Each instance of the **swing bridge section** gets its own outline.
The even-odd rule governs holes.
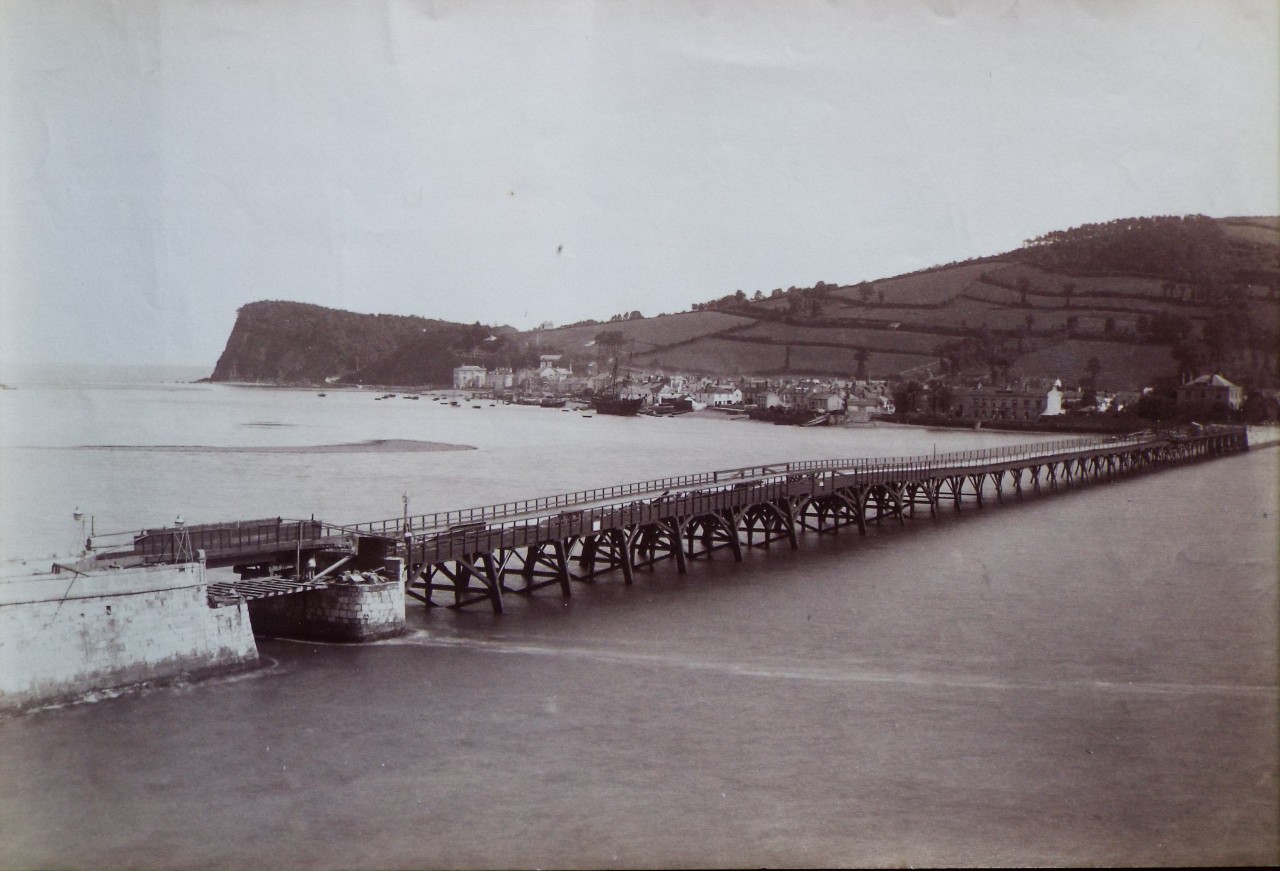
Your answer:
[[[865,535],[868,525],[905,522],[927,513],[932,518],[949,506],[953,511],[1107,481],[1249,449],[1244,427],[1204,427],[1190,433],[1148,432],[1109,438],[1088,437],[928,456],[785,462],[646,481],[535,499],[341,527],[355,537],[379,539],[408,565],[405,594],[427,606],[465,607],[487,602],[495,613],[503,612],[505,595],[527,595],[551,586],[568,598],[575,582],[590,582],[614,572],[630,585],[638,572],[670,559],[681,574],[691,562],[724,551],[740,562],[749,550],[783,542],[794,550],[802,533],[830,534],[850,527]]]

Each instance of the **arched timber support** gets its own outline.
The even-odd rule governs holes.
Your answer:
[[[749,547],[762,547],[767,549],[774,540],[785,538],[789,540],[793,549],[798,546],[790,511],[772,502],[763,502],[749,506],[742,514],[742,522]],[[757,543],[754,539],[758,531],[763,539]]]
[[[673,517],[641,526],[634,534],[631,541],[632,563],[633,570],[640,568],[653,568],[660,559],[675,559],[680,573],[687,571],[687,566],[679,528],[679,521]]]
[[[713,512],[690,517],[684,528],[684,539],[687,544],[687,557],[691,559],[708,558],[717,550],[724,548],[731,549],[737,561],[741,561],[742,557],[741,545],[738,535],[735,521],[719,512]]]
[[[579,566],[585,570],[585,575],[572,576],[571,580],[584,581],[592,581],[600,575],[610,571],[621,570],[627,585],[634,581],[634,567],[632,556],[630,536],[626,529],[618,527],[587,536],[582,539],[581,551],[577,559]]]
[[[557,539],[528,545],[522,552],[513,549],[512,553],[520,563],[519,567],[503,568],[504,590],[526,595],[544,587],[559,584],[563,596],[571,596],[571,590],[566,541]],[[517,573],[523,581],[522,586],[514,589],[505,583],[505,578]]]
[[[449,607],[457,609],[482,601],[489,601],[495,614],[503,613],[502,586],[493,553],[484,553],[467,557],[459,557],[429,565],[423,575],[425,593],[415,597],[429,599],[432,591],[453,592],[454,601]],[[439,583],[436,577],[442,577],[450,583]]]

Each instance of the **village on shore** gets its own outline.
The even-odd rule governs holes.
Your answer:
[[[802,425],[864,425],[878,420],[944,426],[986,426],[990,428],[1107,431],[1142,428],[1152,421],[1241,420],[1245,402],[1244,389],[1217,374],[1202,375],[1177,387],[1172,403],[1151,389],[1109,392],[1087,381],[1066,387],[1056,378],[957,378],[889,381],[885,379],[783,376],[770,378],[714,376],[632,369],[622,381],[592,361],[580,372],[560,354],[543,354],[537,367],[519,368],[464,365],[454,368],[452,389],[516,403],[556,407],[606,394],[643,399],[639,414],[668,415],[709,410],[774,422]]]

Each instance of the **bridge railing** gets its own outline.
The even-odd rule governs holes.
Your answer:
[[[276,518],[145,529],[133,535],[128,551],[155,561],[166,561],[193,555],[200,550],[210,553],[222,551],[248,551],[264,549],[283,549],[296,546],[307,546],[333,539],[350,536],[350,530],[322,521]],[[98,549],[99,557],[105,558],[125,549],[124,544]],[[111,534],[117,537],[128,533]]]
[[[547,515],[560,510],[669,491],[808,473],[851,472],[874,476],[880,481],[897,475],[978,466],[1021,459],[1046,458],[1104,448],[1109,449],[1159,442],[1164,437],[1149,431],[1122,436],[1088,436],[965,451],[898,457],[787,461],[661,478],[475,507],[368,522],[342,527],[346,531],[398,539],[407,534],[436,533],[479,523],[491,524],[511,517]]]

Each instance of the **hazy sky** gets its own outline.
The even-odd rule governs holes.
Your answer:
[[[211,0],[192,2],[0,0],[0,361],[214,363],[242,303],[285,298],[356,310],[528,326],[631,311],[669,312],[734,291],[870,279],[1010,248],[1043,231],[1136,214],[1280,214],[1280,6],[1275,2],[633,2],[474,2]]]

